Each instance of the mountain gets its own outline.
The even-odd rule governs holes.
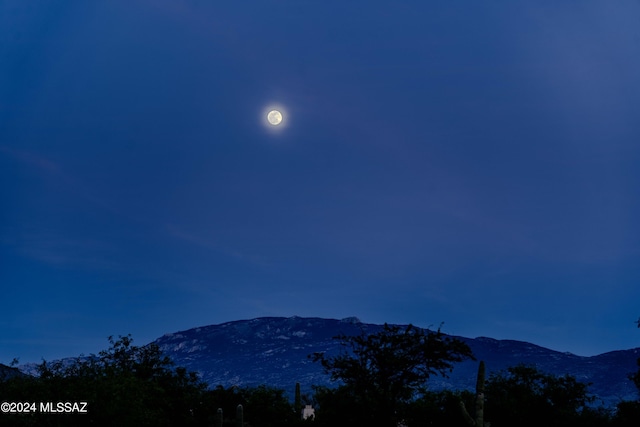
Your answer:
[[[286,390],[292,398],[295,383],[299,381],[303,392],[310,392],[312,385],[334,385],[318,363],[311,362],[307,356],[315,352],[338,353],[342,347],[333,337],[340,334],[354,335],[379,332],[383,325],[363,323],[354,316],[340,320],[332,319],[292,317],[288,318],[265,317],[200,327],[164,335],[153,342],[178,365],[197,372],[211,386],[255,386],[264,384]],[[636,360],[640,357],[640,348],[610,352],[589,357],[559,352],[525,342],[510,340],[500,340],[484,337],[473,338],[455,337],[468,344],[477,359],[485,361],[488,375],[519,364],[533,365],[543,372],[556,375],[570,374],[580,381],[591,384],[589,392],[597,398],[595,404],[613,407],[622,400],[636,400],[639,393],[627,376],[637,370]],[[478,361],[466,361],[455,365],[453,372],[447,378],[432,377],[428,383],[430,389],[474,390]],[[22,372],[32,375],[36,374],[36,364],[26,364],[19,367]],[[73,363],[76,358],[67,358],[62,363]],[[0,372],[10,368],[0,366]]]
[[[154,342],[179,365],[198,372],[210,386],[252,386],[264,384],[292,391],[296,382],[300,383],[303,390],[310,391],[312,385],[332,385],[319,364],[311,362],[307,356],[315,352],[338,353],[340,345],[333,337],[339,334],[352,335],[378,332],[383,326],[363,323],[356,318],[347,318],[342,320],[298,317],[284,318],[267,317],[195,328],[162,336]],[[570,374],[580,381],[592,384],[589,391],[597,397],[597,402],[610,407],[622,400],[637,399],[637,390],[627,376],[637,370],[636,361],[640,355],[640,348],[610,352],[590,357],[585,357],[559,352],[524,342],[481,337],[473,339],[457,337],[468,344],[478,360],[485,360],[489,374],[522,363],[535,366],[544,372],[557,375]],[[467,361],[457,364],[448,378],[433,377],[428,385],[433,389],[474,389],[477,361]]]
[[[20,371],[19,368],[14,367],[5,365],[0,363],[0,381],[6,380],[9,379],[16,377],[24,376],[27,375]]]

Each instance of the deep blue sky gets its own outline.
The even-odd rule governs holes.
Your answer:
[[[106,336],[131,333],[140,345],[167,333],[203,325],[262,316],[360,317],[364,322],[429,324],[458,335],[518,339],[583,355],[640,346],[640,334],[633,323],[640,315],[640,7],[638,1],[430,2],[257,0],[216,2],[193,0],[30,1],[8,0],[0,4],[0,362],[28,362],[100,351],[107,346]],[[286,125],[276,131],[265,124],[265,109],[275,104],[284,109]]]

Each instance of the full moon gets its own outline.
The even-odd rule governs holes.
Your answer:
[[[272,125],[275,126],[279,125],[282,121],[283,117],[281,112],[277,110],[272,110],[268,112],[267,117],[268,122]]]

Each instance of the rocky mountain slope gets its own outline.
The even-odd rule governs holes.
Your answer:
[[[353,317],[341,320],[329,319],[292,317],[288,318],[263,318],[231,322],[197,328],[165,335],[155,341],[166,354],[173,358],[176,364],[198,372],[212,386],[250,386],[265,384],[292,391],[296,382],[300,382],[303,389],[310,390],[311,385],[331,385],[328,378],[319,365],[310,361],[307,356],[315,352],[338,353],[340,345],[332,338],[339,334],[354,334],[378,332],[382,325],[366,324]],[[458,337],[469,345],[478,360],[485,360],[489,374],[522,363],[536,366],[542,371],[558,375],[571,374],[581,381],[592,384],[590,391],[598,397],[598,402],[612,407],[621,400],[631,400],[637,398],[637,391],[627,375],[637,370],[636,361],[640,355],[640,348],[612,352],[590,357],[585,357],[555,351],[524,342],[508,340],[498,340],[482,337],[473,339]],[[478,362],[468,361],[457,365],[449,378],[432,377],[429,386],[433,389],[473,389]]]
[[[4,365],[5,364],[0,364],[0,381],[13,378],[14,377],[24,376],[25,374],[19,370],[20,369],[15,367]]]

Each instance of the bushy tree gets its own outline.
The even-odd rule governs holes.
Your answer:
[[[612,426],[617,427],[637,427],[640,423],[640,402],[634,401],[622,401],[617,405],[614,417],[613,416]]]
[[[170,359],[162,355],[157,345],[153,344],[142,347],[133,346],[130,335],[117,339],[109,338],[110,348],[95,355],[51,363],[44,361],[38,366],[39,377],[16,378],[2,384],[2,399],[43,402],[87,402],[87,414],[37,414],[26,416],[17,415],[10,418],[11,425],[70,426],[98,425],[103,426],[180,426],[203,425],[210,410],[203,402],[205,384],[199,381],[195,373],[189,373],[183,368],[175,368]]]
[[[243,406],[245,426],[253,427],[279,427],[294,426],[302,424],[300,414],[295,414],[294,405],[286,398],[284,390],[264,385],[254,387],[240,387],[234,386],[227,388],[219,386],[207,392],[206,401],[214,408],[222,408],[223,418],[223,426],[236,426],[236,409],[239,404]]]
[[[475,395],[467,391],[457,391],[443,390],[436,392],[428,392],[410,404],[405,419],[406,425],[411,427],[415,426],[444,427],[469,427],[461,411],[460,404],[461,401],[472,405],[475,399]]]
[[[556,426],[585,425],[583,419],[593,419],[595,415],[587,405],[593,401],[593,397],[588,394],[588,384],[580,382],[570,375],[556,376],[545,374],[533,366],[519,365],[491,375],[486,384],[486,418],[491,420],[492,426],[496,427],[517,425],[522,426],[537,426],[541,425]]]
[[[453,369],[454,363],[473,357],[470,349],[463,341],[444,335],[439,329],[435,331],[424,330],[411,325],[404,327],[385,324],[380,332],[372,334],[363,333],[356,336],[341,335],[334,337],[342,343],[343,351],[336,356],[328,356],[323,353],[316,353],[310,356],[312,360],[320,363],[331,376],[332,380],[340,380],[343,385],[336,391],[322,390],[318,420],[325,418],[320,413],[326,410],[327,402],[339,400],[343,404],[347,401],[352,410],[346,414],[351,414],[361,423],[371,422],[381,426],[395,426],[403,419],[408,404],[426,391],[426,382],[433,375],[445,375]]]
[[[345,387],[331,388],[324,386],[314,386],[314,398],[317,403],[317,410],[314,416],[314,425],[320,426],[343,427],[358,425],[373,425],[371,415],[361,402],[354,398],[353,394]]]
[[[295,413],[294,405],[291,404],[286,396],[284,390],[263,385],[257,387],[243,389],[243,393],[246,402],[245,407],[245,417],[252,427],[274,427],[288,425],[300,419],[300,415]]]
[[[616,412],[613,422],[613,425],[617,427],[635,427],[640,425],[640,357],[637,361],[638,371],[629,375],[629,379],[633,382],[638,390],[638,399],[635,401],[625,401],[621,402],[617,405]],[[637,324],[638,328],[640,328],[640,319],[638,319]]]
[[[638,402],[640,402],[640,358],[638,358],[637,361],[638,371],[635,373],[630,375],[629,377],[634,383],[638,390],[639,396]],[[640,328],[640,319],[638,319],[637,324],[638,328]]]

